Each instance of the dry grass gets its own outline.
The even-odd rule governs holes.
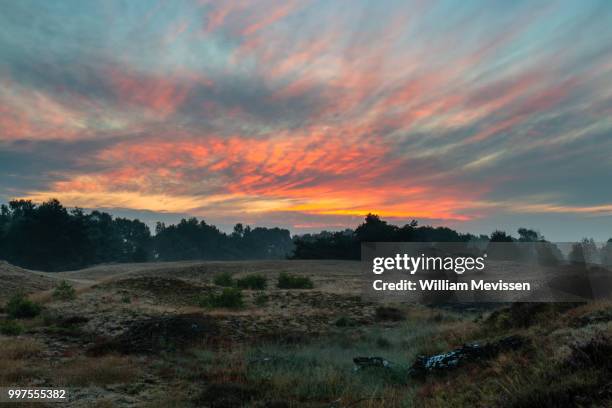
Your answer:
[[[182,390],[173,389],[173,392],[166,392],[160,391],[153,394],[150,401],[141,405],[145,408],[157,408],[178,407],[182,407],[191,405],[191,404],[187,397],[186,393]]]
[[[37,356],[43,349],[43,347],[41,343],[35,340],[26,338],[15,338],[11,339],[6,339],[0,340],[0,360],[12,360],[25,359]]]
[[[0,359],[0,385],[4,386],[13,385],[17,385],[21,386],[29,384],[31,380],[37,377],[41,374],[41,370],[37,369],[31,365],[22,360],[6,359]]]
[[[47,290],[28,295],[27,298],[32,301],[39,304],[47,304],[53,301],[53,289],[48,289],[50,290]]]
[[[98,358],[78,358],[68,362],[61,366],[56,368],[55,375],[56,380],[60,385],[75,386],[102,385],[128,383],[132,382],[142,374],[139,369],[130,358],[111,355]]]
[[[37,356],[43,350],[43,346],[38,342],[31,339],[14,338],[8,339],[0,340],[0,385],[24,385],[30,383],[31,380],[41,374],[41,370],[34,367],[35,366],[26,360]]]
[[[112,400],[108,399],[100,399],[93,402],[90,406],[93,408],[112,408],[116,407]]]

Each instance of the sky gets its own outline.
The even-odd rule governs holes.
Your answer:
[[[609,0],[525,1],[386,1],[330,0],[58,1],[0,0],[0,203],[19,197],[40,202],[55,197],[68,206],[108,209],[115,214],[171,222],[192,215],[229,229],[236,222],[265,226],[283,226],[295,233],[355,227],[369,211],[399,225],[416,218],[421,224],[444,225],[463,231],[489,233],[498,227],[512,233],[521,226],[536,228],[551,240],[612,237],[612,4]]]

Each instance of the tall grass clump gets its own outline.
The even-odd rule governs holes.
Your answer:
[[[23,331],[23,326],[19,324],[19,323],[13,320],[8,320],[0,322],[0,334],[2,334],[8,336],[16,336],[22,333]]]
[[[266,289],[267,283],[265,276],[258,274],[252,274],[236,280],[236,284],[238,288],[245,289],[262,290]]]
[[[201,307],[212,308],[228,308],[235,309],[244,307],[244,299],[241,290],[237,288],[224,288],[222,292],[218,294],[212,293],[206,295],[200,298],[198,303]]]
[[[76,299],[76,292],[74,288],[71,284],[64,280],[56,286],[53,292],[53,297],[55,300],[68,301]]]
[[[223,272],[223,273],[216,275],[213,280],[213,283],[218,286],[225,287],[230,287],[234,286],[234,280],[231,273],[227,272]]]
[[[291,275],[285,272],[279,273],[277,287],[283,289],[311,289],[315,286],[312,281],[309,277]]]
[[[10,319],[23,318],[33,318],[39,315],[42,311],[42,307],[38,304],[28,299],[22,294],[15,294],[7,303],[5,309],[7,314]]]

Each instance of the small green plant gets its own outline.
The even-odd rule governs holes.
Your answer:
[[[202,297],[199,301],[199,305],[202,307],[213,308],[242,308],[244,305],[243,295],[241,290],[237,288],[224,288],[222,292],[218,294],[212,293]]]
[[[130,296],[126,294],[127,295],[123,295],[121,299],[121,302],[125,304],[130,304],[131,302],[132,301]]]
[[[377,347],[384,349],[387,349],[392,347],[392,343],[387,339],[383,337],[380,337],[376,339],[376,343]]]
[[[19,323],[13,320],[8,320],[0,322],[0,334],[6,335],[9,336],[16,336],[22,333],[23,331],[23,326],[19,324]]]
[[[267,281],[264,275],[256,274],[252,274],[239,279],[236,282],[237,287],[244,289],[263,290],[267,287]]]
[[[336,320],[335,325],[338,327],[353,327],[357,326],[357,322],[353,319],[344,315]]]
[[[277,287],[283,289],[311,289],[315,286],[312,281],[309,277],[297,276],[290,275],[285,272],[279,274]]]
[[[255,297],[254,302],[254,304],[259,307],[265,306],[268,302],[269,301],[269,297],[267,295],[263,294],[259,294]]]
[[[76,292],[74,288],[71,284],[64,280],[56,286],[53,293],[53,297],[55,300],[68,301],[76,299]]]
[[[219,274],[214,277],[213,281],[215,285],[225,287],[230,287],[234,286],[234,281],[231,274],[229,272],[225,272],[220,274]]]
[[[28,299],[22,294],[16,294],[10,299],[6,305],[5,309],[7,314],[10,319],[23,318],[32,318],[37,316],[42,312],[42,307],[38,304]]]

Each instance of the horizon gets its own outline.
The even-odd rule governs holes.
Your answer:
[[[66,210],[70,211],[78,208],[86,213],[97,211],[110,214],[114,218],[121,218],[139,221],[145,224],[148,228],[152,237],[156,236],[156,223],[163,223],[166,227],[177,224],[184,220],[196,218],[198,222],[204,221],[209,225],[216,227],[222,233],[230,236],[238,222],[231,224],[215,224],[203,217],[197,217],[184,214],[168,214],[151,212],[147,213],[140,211],[115,210],[107,208],[84,208],[63,206]],[[355,224],[348,226],[342,226],[338,228],[316,229],[301,231],[296,231],[289,226],[268,224],[243,224],[244,227],[271,229],[276,228],[288,230],[292,238],[309,234],[316,235],[322,233],[332,233],[350,231],[355,231],[365,220],[365,216],[355,220]],[[514,230],[502,228],[495,228],[487,232],[469,231],[453,228],[445,224],[436,225],[429,223],[423,223],[413,219],[405,222],[396,222],[380,217],[381,220],[397,227],[402,227],[412,222],[417,221],[417,227],[445,227],[462,234],[470,234],[478,238],[485,236],[489,238],[495,232],[500,231],[518,240],[518,228]],[[543,239],[554,244],[571,244],[578,243],[585,239],[591,240],[599,246],[604,247],[612,238],[596,239],[591,236],[561,240],[551,240],[545,232],[526,225],[519,227],[535,232]],[[37,206],[43,203],[32,202]],[[9,204],[0,202],[0,206]],[[149,216],[142,217],[143,213]],[[372,215],[378,216],[378,214],[372,213]]]
[[[488,234],[497,229],[514,235],[520,226],[540,231],[549,241],[568,242],[588,237],[604,243],[612,236],[612,189],[608,187],[612,168],[612,4],[606,1],[559,1],[545,4],[469,1],[351,3],[351,9],[334,2],[310,1],[217,2],[204,0],[175,4],[147,1],[91,3],[64,1],[43,4],[26,1],[5,3],[0,25],[0,203],[19,198],[41,202],[55,197],[67,207],[93,208],[152,224],[159,219],[172,223],[193,216],[228,231],[236,223],[287,228],[294,234],[356,227],[369,212],[400,226],[414,219],[421,225],[446,226],[463,233]]]

